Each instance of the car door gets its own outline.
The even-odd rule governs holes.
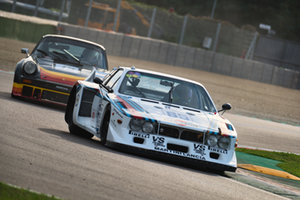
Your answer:
[[[105,113],[107,106],[110,102],[109,98],[106,98],[108,93],[114,92],[115,86],[118,81],[121,77],[124,71],[122,68],[121,68],[111,72],[108,77],[104,80],[103,84],[100,85],[100,94],[95,96],[93,104],[94,105],[93,108],[95,108],[92,112],[92,116],[94,116],[93,124],[96,129],[98,133],[99,131],[100,125]]]

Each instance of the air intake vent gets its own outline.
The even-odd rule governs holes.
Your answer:
[[[179,137],[179,130],[175,127],[168,126],[161,124],[159,130],[159,134],[162,135],[170,137],[177,138]]]
[[[185,130],[181,133],[181,137],[180,137],[181,139],[195,142],[203,143],[204,134],[203,132],[199,132],[187,130]]]
[[[172,150],[181,152],[186,153],[188,152],[188,147],[180,145],[168,143],[167,145],[167,149],[170,150]]]

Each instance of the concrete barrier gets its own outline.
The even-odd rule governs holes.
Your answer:
[[[233,57],[218,53],[215,53],[213,58],[212,59],[212,66],[210,71],[217,73],[226,75],[230,75],[231,74],[231,70],[233,59]]]
[[[151,61],[155,62],[159,62],[159,53],[160,49],[161,41],[157,40],[152,40],[152,42],[150,44],[150,50],[148,56],[148,60]]]
[[[190,68],[193,68],[195,57],[196,48],[190,47],[186,47],[185,57],[184,62],[182,66]]]
[[[78,36],[76,37],[82,38],[80,39],[90,40],[89,35],[89,29],[84,27],[80,27],[79,25],[79,29]]]
[[[187,50],[187,47],[182,45],[179,45],[176,52],[175,62],[174,65],[179,66],[183,66],[184,64],[186,54]]]
[[[106,38],[108,35],[106,32],[102,31],[98,31],[98,32],[96,40],[96,44],[97,43],[101,45],[106,49],[107,48],[106,45],[108,42],[106,39]]]
[[[209,68],[206,69],[205,66],[204,61],[205,55],[205,51],[201,49],[197,48],[198,49],[195,49],[194,53],[194,57],[193,68],[198,69],[202,69],[208,71],[209,71]]]
[[[173,43],[169,43],[168,46],[169,46],[168,48],[167,57],[166,64],[173,65],[175,65],[176,60],[177,52],[178,45]]]
[[[238,77],[242,77],[242,72],[244,65],[244,59],[238,58],[233,58],[232,65],[231,76]]]
[[[212,67],[212,61],[214,54],[214,52],[210,51],[205,51],[204,49],[203,66],[202,64],[201,69],[208,71],[210,71]]]
[[[292,88],[296,88],[300,89],[300,74],[296,71],[283,69],[269,64],[265,64],[255,61],[247,60],[205,50],[198,48],[189,47],[163,41],[140,37],[102,31],[95,29],[81,27],[62,23],[61,25],[63,34],[93,41],[102,45],[106,48],[108,54],[118,56],[129,57],[161,63],[198,69],[246,79]]]
[[[112,55],[113,51],[113,48],[114,44],[113,46],[116,36],[115,38],[115,34],[107,33],[106,32],[105,39],[102,41],[104,41],[104,45],[106,49],[108,54],[111,55]]]
[[[122,46],[124,35],[125,34],[115,33],[114,32],[114,36],[112,48],[111,55],[118,56],[122,55],[121,54]]]
[[[79,27],[74,25],[59,24],[61,25],[59,25],[62,29],[62,33],[65,35],[74,37],[78,37]]]
[[[298,80],[299,72],[296,73],[293,71],[292,70],[279,67],[275,67],[274,70],[272,78],[272,84],[281,86],[291,88],[297,88],[297,84]]]
[[[137,58],[144,60],[148,60],[149,58],[151,47],[151,43],[152,43],[151,39],[145,38],[146,39],[141,39],[141,42],[138,54],[138,57]]]
[[[255,61],[254,60],[253,69],[249,77],[250,80],[262,82],[263,77],[264,65],[265,64]]]
[[[243,65],[243,67],[241,69],[240,73],[241,73],[239,77],[240,78],[246,79],[250,79],[252,70],[253,70],[253,61],[249,60],[244,60]]]
[[[300,72],[296,72],[289,69],[285,69],[286,71],[285,75],[284,82],[288,84],[284,85],[284,87],[293,88],[293,89],[297,89],[298,79]]]
[[[221,73],[226,75],[230,75],[232,71],[232,65],[234,57],[232,56],[224,55],[223,60],[222,66]]]
[[[163,41],[162,41],[160,45],[158,60],[159,63],[167,63],[167,57],[168,53],[169,45],[167,42]]]
[[[125,35],[124,36],[121,49],[121,56],[126,57],[130,56],[129,55],[129,51],[130,51],[133,38],[131,36]]]
[[[264,64],[263,74],[262,78],[262,82],[271,84],[272,83],[272,79],[274,68],[274,66],[269,64]]]

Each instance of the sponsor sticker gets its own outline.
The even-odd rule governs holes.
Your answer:
[[[126,77],[131,78],[140,78],[141,76],[142,75],[138,72],[133,71],[129,71],[126,75]]]
[[[195,154],[186,153],[178,151],[172,150],[166,148],[155,146],[157,147],[154,147],[155,150],[166,153],[173,154],[181,156],[195,159],[202,160],[206,160],[204,156],[199,155]]]
[[[208,146],[208,150],[212,152],[224,154],[228,154],[228,151],[224,149],[221,149]]]
[[[155,147],[165,147],[165,143],[164,145],[165,141],[165,138],[164,137],[154,136],[152,138],[153,142],[151,143],[153,143]]]
[[[199,144],[195,144],[194,142],[194,152],[198,154],[201,154],[202,156],[206,155],[205,152],[205,147],[206,149],[205,145]]]
[[[140,133],[135,132],[131,131],[129,131],[129,134],[134,136],[147,139],[150,138],[150,134]]]

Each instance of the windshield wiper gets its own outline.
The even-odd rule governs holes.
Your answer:
[[[62,50],[66,53],[74,60],[79,64],[81,64],[79,59],[71,53],[65,49]]]
[[[82,64],[80,63],[69,61],[71,60],[64,59],[57,57],[52,59],[56,62],[58,62],[64,64],[72,64],[78,66],[82,66]]]

